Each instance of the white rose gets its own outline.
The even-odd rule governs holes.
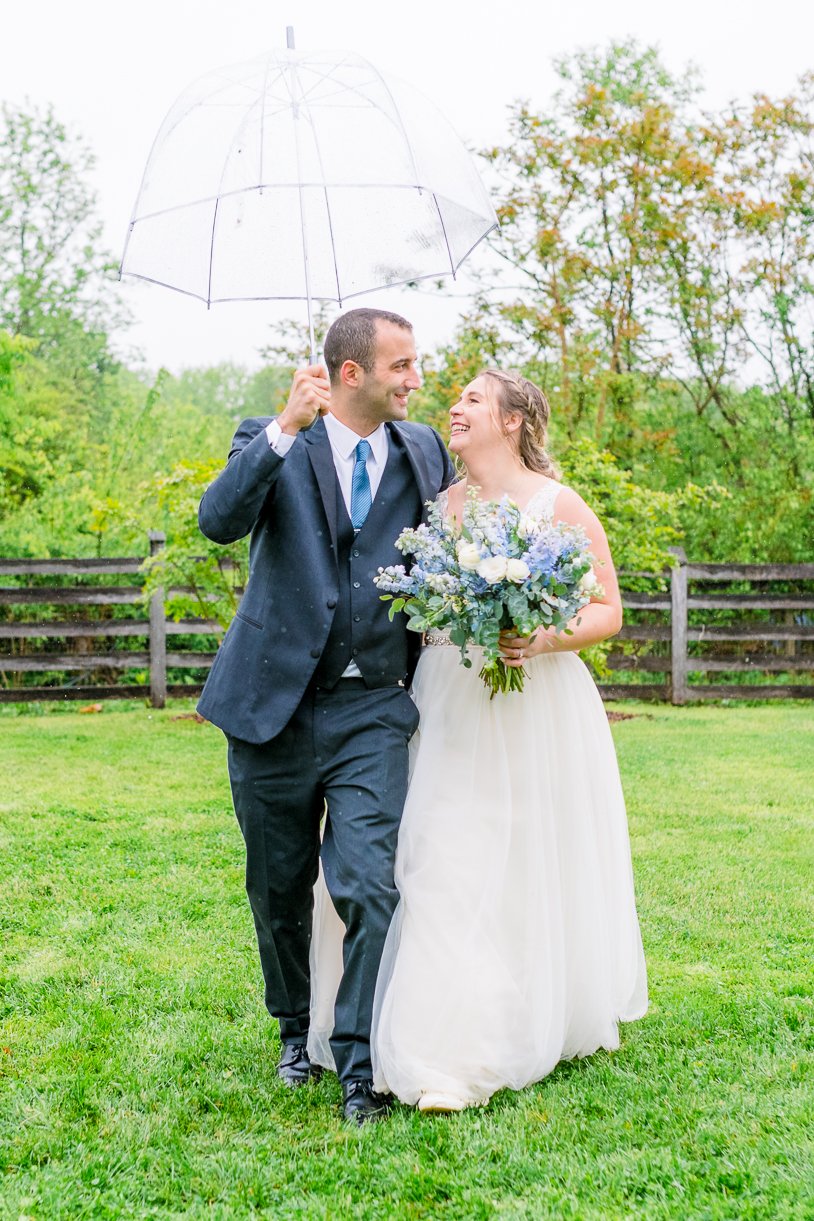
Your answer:
[[[464,540],[460,540],[457,545],[457,551],[458,561],[461,568],[467,571],[474,571],[477,569],[481,559],[480,549],[473,543]]]
[[[507,573],[507,561],[505,556],[495,555],[497,556],[489,556],[479,562],[476,573],[490,584],[494,584],[504,579]]]
[[[604,593],[604,589],[597,579],[594,569],[591,567],[581,578],[579,582],[579,589],[585,596],[592,597],[599,597]]]
[[[520,538],[527,539],[531,537],[539,531],[539,524],[537,520],[532,517],[525,515],[521,515],[517,527],[517,533]]]
[[[506,575],[509,580],[517,583],[521,583],[527,579],[530,574],[530,569],[524,560],[517,559],[508,559],[506,570]]]

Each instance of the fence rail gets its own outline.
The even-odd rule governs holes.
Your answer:
[[[814,564],[692,564],[676,549],[672,568],[663,573],[621,573],[626,621],[606,662],[614,680],[598,683],[603,697],[670,701],[675,704],[719,698],[814,698]],[[216,651],[220,626],[209,618],[168,619],[163,590],[154,591],[147,604],[143,584],[102,585],[86,583],[88,578],[130,577],[141,583],[144,558],[131,556],[99,559],[0,559],[0,703],[47,699],[88,700],[149,697],[154,706],[162,707],[168,696],[197,694]],[[58,618],[14,618],[22,607],[54,607]],[[164,545],[163,533],[149,534],[149,553],[154,556]],[[704,675],[743,676],[739,682],[699,681]],[[658,589],[626,589],[625,582],[658,585]],[[211,647],[194,647],[195,637],[210,637]],[[29,680],[39,674],[50,676],[43,686]],[[61,583],[43,582],[43,578],[60,578]],[[49,651],[58,640],[66,646]]]

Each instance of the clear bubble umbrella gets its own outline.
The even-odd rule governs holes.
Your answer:
[[[149,157],[131,219],[120,271],[201,299],[208,304],[241,300],[305,300],[314,359],[312,301],[342,302],[379,288],[455,273],[474,247],[497,225],[494,209],[470,155],[438,108],[407,85],[385,77],[367,61],[351,53],[296,53],[289,30],[289,48],[208,73],[181,94],[161,126]]]

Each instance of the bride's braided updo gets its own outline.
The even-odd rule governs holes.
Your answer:
[[[537,385],[514,370],[504,371],[489,368],[483,371],[482,376],[488,378],[494,390],[494,403],[503,419],[517,414],[522,418],[517,434],[518,455],[525,468],[558,480],[560,474],[546,451],[547,429],[550,413],[550,407],[545,394]]]

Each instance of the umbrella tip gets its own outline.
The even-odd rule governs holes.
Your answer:
[[[294,51],[295,47],[294,28],[291,26],[286,26],[286,39],[287,49]]]

